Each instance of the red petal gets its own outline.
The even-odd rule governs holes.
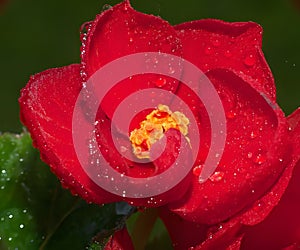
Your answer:
[[[285,250],[296,250],[300,248],[300,243],[296,244],[298,243],[293,243],[293,244],[282,249]]]
[[[190,222],[183,219],[179,216],[166,210],[167,209],[160,209],[160,216],[166,226],[172,240],[173,244],[175,250],[188,249],[193,250],[202,249],[238,249],[242,239],[242,236],[237,236],[237,233],[240,228],[240,224],[236,222],[228,222],[210,227],[206,225]]]
[[[145,178],[155,176],[160,174],[170,167],[175,161],[180,153],[184,155],[184,162],[180,162],[178,168],[191,165],[190,160],[190,148],[188,143],[185,139],[184,145],[180,145],[180,133],[176,130],[169,129],[165,134],[167,139],[165,148],[161,155],[155,160],[149,163],[140,163],[133,161],[135,157],[132,152],[132,148],[128,138],[119,133],[117,139],[124,151],[121,156],[112,139],[111,125],[111,121],[107,118],[103,112],[99,111],[97,117],[100,122],[96,126],[96,134],[98,145],[101,145],[101,153],[112,168],[126,176],[138,178]],[[155,196],[136,199],[127,197],[121,198],[131,204],[137,206],[156,207],[164,205],[172,201],[180,199],[185,193],[190,184],[191,174],[189,174],[179,182],[172,188]],[[151,158],[161,148],[161,141],[157,141],[152,147],[150,153]],[[162,185],[167,184],[166,182],[171,182],[171,178],[160,179]],[[157,190],[161,189],[157,185]]]
[[[65,67],[48,70],[33,76],[22,91],[19,101],[21,110],[21,120],[28,129],[32,136],[34,145],[40,150],[41,157],[46,163],[50,165],[51,169],[59,178],[64,186],[70,189],[72,193],[78,194],[88,201],[100,204],[116,201],[117,198],[98,187],[86,174],[79,163],[73,146],[72,131],[72,116],[75,103],[81,88],[81,81],[79,73],[80,65],[71,65]]]
[[[215,174],[211,179],[200,185],[197,177],[194,178],[189,192],[186,198],[176,204],[170,206],[173,211],[188,220],[207,224],[216,223],[229,218],[251,204],[264,194],[276,181],[281,174],[285,166],[290,163],[289,145],[285,138],[287,135],[287,126],[282,112],[276,104],[267,99],[253,88],[255,82],[249,84],[231,72],[224,70],[213,70],[207,74],[217,90],[223,103],[224,109],[226,114],[231,111],[236,115],[227,117],[227,138],[224,152]]]
[[[192,223],[183,219],[179,216],[171,212],[166,209],[162,208],[159,214],[160,217],[163,221],[170,235],[173,245],[174,249],[177,250],[187,249],[190,247],[195,246],[205,240],[208,227],[205,225]]]
[[[300,205],[300,195],[298,186],[300,178],[300,161],[292,173],[293,169],[300,156],[298,146],[300,142],[300,112],[299,109],[287,118],[292,128],[290,135],[291,140],[295,142],[293,150],[295,153],[291,160],[289,166],[287,166],[276,185],[266,194],[256,202],[252,207],[242,214],[235,217],[229,221],[216,227],[218,230],[213,232],[204,242],[193,249],[216,249],[218,246],[223,249],[226,244],[222,240],[238,239],[227,249],[236,249],[233,247],[241,245],[239,249],[295,249],[300,243],[300,219],[299,215]],[[240,227],[241,223],[245,225],[250,225],[252,226]]]
[[[134,247],[130,237],[126,228],[123,229],[114,233],[114,235],[110,237],[109,241],[106,244],[104,248],[104,250],[134,250]]]
[[[165,21],[158,17],[137,12],[130,6],[128,0],[113,7],[97,16],[95,20],[92,24],[89,30],[85,41],[83,41],[82,54],[82,68],[84,77],[89,78],[100,68],[106,64],[114,60],[124,56],[140,52],[162,52],[177,55],[182,55],[182,47],[175,30]],[[103,100],[101,107],[111,119],[115,109],[124,98],[134,92],[145,88],[154,87],[159,87],[166,90],[175,91],[179,82],[167,76],[162,83],[159,76],[151,74],[146,75],[136,75],[124,81],[120,84],[115,85]]]
[[[299,159],[300,155],[297,146],[294,151],[298,151],[292,159],[290,165],[285,170],[276,184],[268,193],[256,202],[252,207],[242,214],[230,219],[230,221],[215,226],[216,230],[210,228],[211,232],[203,243],[190,249],[225,249],[227,242],[235,240],[227,249],[296,249],[300,242],[300,219],[298,212],[300,209],[300,195],[298,186],[300,177],[300,162],[294,171],[292,179],[290,180],[295,163]],[[300,135],[300,113],[298,109],[288,119],[289,123],[293,124],[290,136],[292,142],[295,138],[298,146],[300,142],[299,133]],[[241,223],[247,225],[253,225],[241,227]]]
[[[300,208],[300,194],[299,190],[300,172],[300,164],[298,164],[293,173],[293,176],[287,189],[279,203],[265,220],[261,223],[255,226],[246,228],[245,231],[245,237],[244,241],[242,245],[242,249],[256,249],[260,248],[267,249],[283,248],[288,246],[296,242],[300,243],[300,218],[299,214]]]
[[[235,236],[236,233],[239,227],[240,226],[232,225],[228,222],[224,227],[214,234],[209,235],[208,237],[203,243],[193,247],[189,248],[189,250],[203,250],[218,249],[235,250],[239,250],[240,248],[241,242],[243,238],[243,235],[239,236]]]
[[[242,245],[242,249],[253,249],[257,248],[272,249],[282,248],[290,246],[292,247],[294,243],[300,244],[300,218],[299,214],[300,208],[300,193],[299,189],[300,173],[300,164],[299,160],[300,156],[300,152],[299,148],[300,142],[300,108],[287,118],[291,126],[291,139],[294,144],[294,154],[291,165],[287,169],[288,174],[283,175],[279,181],[279,183],[283,183],[279,187],[279,192],[273,188],[269,194],[273,199],[267,198],[263,199],[264,203],[261,203],[262,210],[266,207],[274,208],[268,217],[264,221],[257,225],[252,227],[247,227],[245,230],[246,234]],[[252,216],[261,218],[261,215],[258,210],[257,216],[252,212]],[[273,204],[274,199],[277,199],[277,203]],[[298,163],[294,170],[293,168],[298,160]],[[283,190],[285,192],[282,197]],[[292,176],[290,181],[291,174]]]
[[[278,204],[288,185],[294,185],[289,183],[291,178],[293,174],[294,175],[293,171],[295,166],[300,158],[300,151],[299,147],[300,141],[300,108],[292,114],[292,115],[288,117],[288,122],[290,125],[290,135],[289,135],[292,148],[289,152],[290,159],[286,163],[286,167],[283,173],[278,181],[271,191],[270,191],[254,204],[254,206],[241,216],[243,224],[248,225],[253,225],[257,224],[266,218],[273,208]],[[294,180],[297,177],[293,177]]]
[[[229,23],[219,20],[208,19],[206,20],[201,20],[185,23],[175,26],[182,41],[184,53],[183,57],[189,60],[205,72],[212,69],[218,68],[222,68],[237,72],[241,72],[251,77],[259,83],[258,90],[265,93],[271,100],[275,101],[276,90],[273,77],[261,50],[262,34],[262,28],[255,23],[251,22]]]

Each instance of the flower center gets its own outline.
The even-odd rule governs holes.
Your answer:
[[[182,113],[178,111],[172,112],[167,105],[159,104],[157,108],[147,115],[145,120],[140,123],[140,128],[133,130],[130,134],[129,138],[132,144],[133,148],[133,152],[137,158],[142,159],[150,159],[150,149],[153,144],[162,138],[165,132],[170,129],[176,129],[180,131],[186,138],[189,142],[189,138],[187,137],[188,131],[189,119]]]

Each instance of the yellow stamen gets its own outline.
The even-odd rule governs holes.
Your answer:
[[[133,152],[137,158],[142,159],[150,158],[150,149],[152,145],[163,137],[164,132],[172,128],[180,131],[187,139],[189,142],[189,138],[187,138],[188,131],[189,119],[182,113],[178,111],[172,112],[167,105],[159,104],[157,108],[147,115],[145,120],[140,123],[140,129],[134,129],[130,134],[130,140],[132,144],[133,148]]]

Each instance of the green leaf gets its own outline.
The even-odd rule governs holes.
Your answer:
[[[102,235],[108,236],[125,224],[125,220],[133,210],[123,204],[109,204],[101,207],[93,204],[88,204],[78,197],[72,196],[69,191],[62,188],[55,175],[52,174],[48,167],[39,158],[39,153],[32,147],[32,143],[29,134],[25,133],[20,135],[4,134],[0,136],[0,196],[1,200],[0,207],[0,249],[43,249],[47,250],[56,249],[83,249],[90,245],[95,237],[97,241],[101,240]]]
[[[145,250],[157,249],[172,250],[173,248],[172,242],[168,232],[162,220],[158,218],[155,223],[152,231],[148,240],[148,242],[145,248]]]
[[[148,216],[142,215],[146,212],[145,211],[141,212],[137,212],[130,216],[130,217],[126,222],[127,228],[131,237],[135,237],[138,235],[134,235],[134,231],[137,230],[140,232],[146,229],[142,226],[146,224],[149,225],[149,222],[146,221],[150,219],[150,220],[155,219],[151,232],[148,238],[147,237],[147,242],[145,246],[145,250],[158,249],[170,250],[174,248],[173,247],[171,239],[169,234],[162,220],[158,217],[154,217],[150,218],[152,216]],[[154,210],[156,209],[152,209],[150,210]],[[143,220],[142,222],[141,224],[141,220]]]

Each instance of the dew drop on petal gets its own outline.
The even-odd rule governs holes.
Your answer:
[[[254,139],[258,136],[257,132],[253,131],[252,131],[250,135],[251,140],[252,139]]]
[[[212,48],[208,46],[207,48],[206,46],[204,53],[205,51],[205,54],[209,55],[213,53],[213,49]]]
[[[255,163],[259,165],[263,164],[266,160],[266,156],[264,154],[260,153],[258,153],[253,159],[254,163]]]
[[[86,34],[89,30],[91,26],[91,22],[86,22],[82,24],[80,28],[80,32],[82,35]],[[85,36],[81,37],[86,39],[86,37]]]
[[[213,40],[212,44],[214,45],[212,46],[219,47],[221,45],[221,41],[219,39],[215,39],[216,40]]]
[[[193,174],[198,177],[199,176],[200,176],[203,166],[202,165],[198,165],[194,167],[193,170]]]
[[[247,56],[246,56],[244,60],[244,64],[249,67],[251,67],[255,65],[256,61],[255,57],[251,54]]]
[[[252,152],[248,152],[247,156],[250,160],[252,158],[253,154]]]
[[[228,50],[227,50],[224,52],[224,56],[228,58],[232,56],[232,53]]]
[[[235,118],[237,114],[236,113],[235,111],[231,110],[227,112],[226,115],[227,118],[231,119]]]
[[[169,74],[174,74],[175,73],[175,69],[171,67],[169,69]]]
[[[123,153],[127,152],[128,150],[128,148],[124,146],[121,146],[120,148],[120,152]]]
[[[102,11],[104,11],[108,10],[112,8],[112,6],[108,4],[104,4],[102,8]]]
[[[214,174],[208,178],[213,182],[218,182],[222,180],[224,176],[224,172],[219,171],[215,171],[217,172],[214,172]]]
[[[155,81],[155,85],[160,88],[166,85],[167,82],[165,78],[159,77],[161,78],[159,78]]]

